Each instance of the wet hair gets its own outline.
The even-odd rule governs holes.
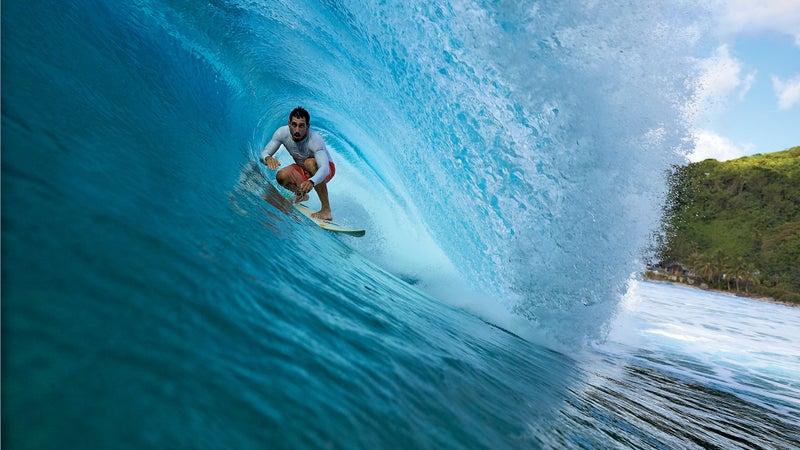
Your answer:
[[[310,116],[307,110],[305,110],[301,105],[292,110],[289,116],[289,122],[293,118],[300,118],[305,119],[307,127],[310,126]]]

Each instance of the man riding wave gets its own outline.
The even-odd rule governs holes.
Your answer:
[[[276,174],[276,179],[280,185],[296,194],[295,202],[308,200],[308,193],[313,188],[320,199],[321,209],[311,215],[317,219],[332,220],[331,210],[328,195],[327,184],[335,174],[335,168],[321,135],[315,131],[310,129],[310,115],[304,108],[298,107],[290,112],[288,124],[277,129],[261,154],[261,161],[271,170],[277,170],[280,166],[280,162],[273,156],[282,144],[296,162],[282,169]]]

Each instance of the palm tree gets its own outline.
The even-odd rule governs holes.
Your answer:
[[[708,255],[704,253],[699,253],[696,257],[693,264],[695,265],[694,271],[697,276],[703,281],[708,283],[712,283],[714,272],[714,263],[712,258]]]
[[[748,287],[752,283],[753,286],[757,286],[761,284],[761,279],[760,272],[752,261],[745,264],[745,271],[747,275],[745,286],[745,290],[749,293]]]
[[[732,261],[731,271],[735,278],[736,291],[739,292],[740,290],[740,280],[743,280],[746,274],[745,264],[741,256],[734,261]]]

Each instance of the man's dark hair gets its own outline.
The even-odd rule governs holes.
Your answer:
[[[291,111],[289,118],[290,122],[292,117],[297,118],[302,118],[306,120],[306,124],[310,127],[310,116],[307,110],[300,106],[297,107]]]

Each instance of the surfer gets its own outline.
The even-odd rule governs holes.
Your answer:
[[[316,131],[310,129],[310,114],[303,108],[299,106],[290,112],[288,124],[277,129],[261,154],[261,161],[271,170],[277,170],[280,165],[279,161],[273,157],[282,144],[287,150],[296,163],[280,169],[276,175],[276,179],[280,185],[296,194],[295,202],[308,200],[308,193],[313,188],[316,192],[320,200],[321,208],[318,212],[312,213],[312,217],[325,220],[333,220],[328,195],[327,184],[335,173],[335,168],[322,138]]]

